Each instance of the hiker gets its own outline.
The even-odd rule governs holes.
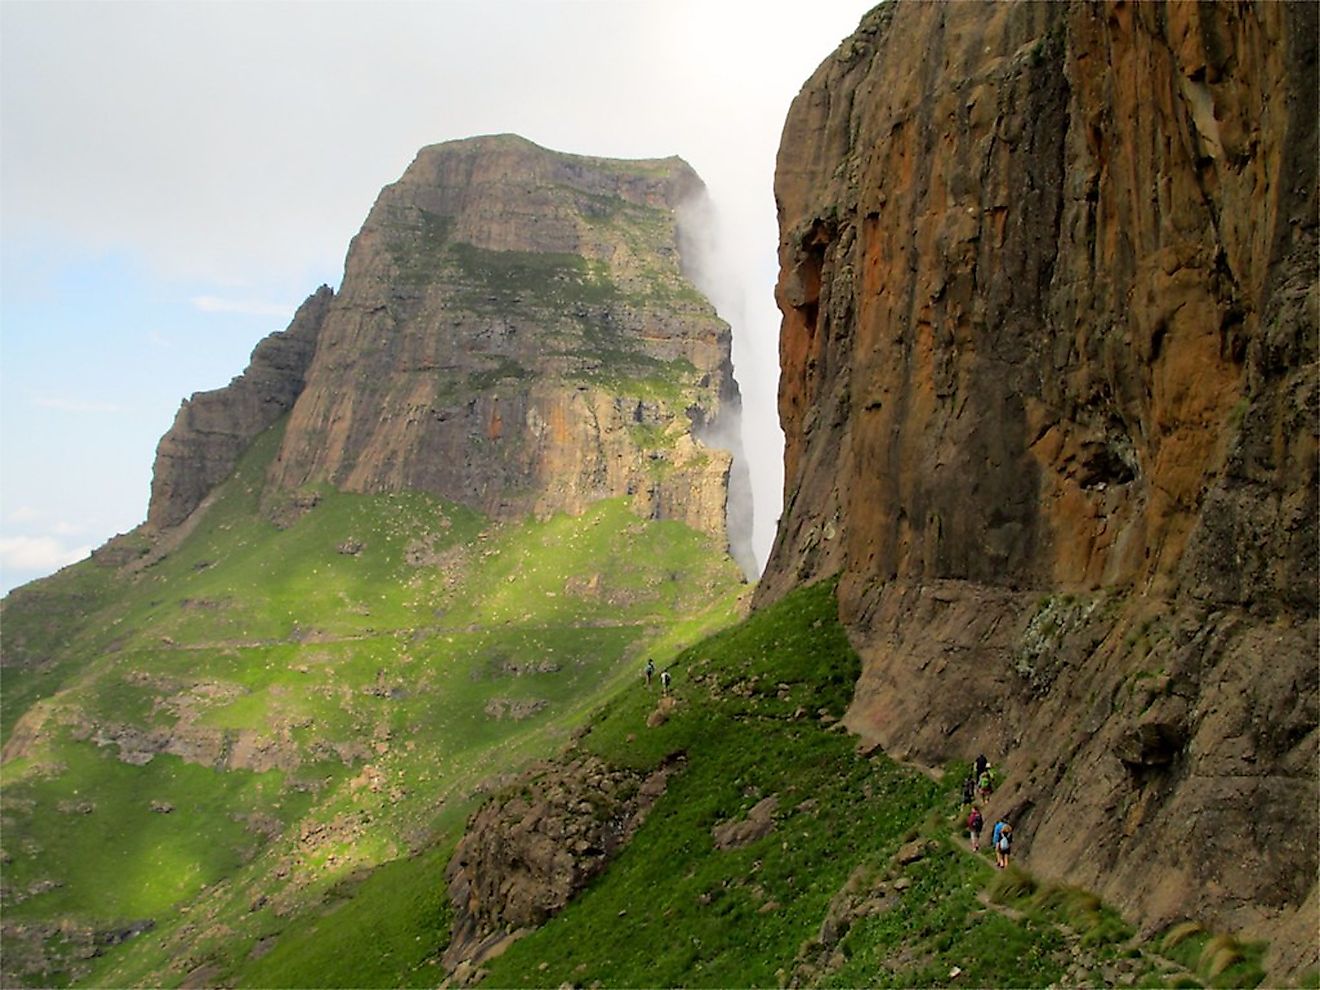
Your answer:
[[[966,806],[974,804],[976,779],[974,775],[968,774],[963,783],[962,794],[962,805]]]
[[[671,681],[671,676],[669,670],[667,669],[661,673],[662,694],[668,697]]]
[[[988,799],[993,790],[994,782],[994,778],[991,766],[987,763],[979,775],[977,782],[978,798],[983,805]]]
[[[1010,861],[1012,826],[1003,820],[996,823],[993,833],[993,840],[996,857],[996,866],[1001,869],[1007,868]]]
[[[648,658],[645,668],[645,680],[648,687],[652,686],[653,677],[655,670],[654,662],[652,658]]]
[[[980,775],[988,769],[990,763],[983,753],[977,756],[975,761],[973,773],[974,778],[979,779]]]
[[[968,818],[967,825],[970,836],[971,851],[975,852],[979,851],[980,842],[984,821],[983,816],[978,806],[973,806],[971,813]]]

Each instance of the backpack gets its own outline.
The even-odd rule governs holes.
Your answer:
[[[1007,853],[1010,851],[1011,839],[1011,832],[1002,832],[999,839],[998,848],[1000,852]]]
[[[970,831],[978,832],[982,830],[984,821],[983,817],[979,811],[975,811],[969,816],[968,823]]]

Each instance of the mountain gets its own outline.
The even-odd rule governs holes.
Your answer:
[[[12,592],[3,602],[3,985],[435,985],[449,918],[441,908],[444,867],[468,812],[519,767],[563,746],[600,701],[742,612],[746,580],[729,554],[740,530],[735,454],[706,441],[737,434],[738,390],[731,373],[729,329],[688,280],[686,238],[702,221],[702,182],[681,159],[627,162],[558,154],[511,135],[429,146],[379,199],[350,248],[341,289],[313,292],[286,330],[258,343],[248,368],[225,388],[188,398],[158,448],[147,521],[70,569]],[[328,942],[310,936],[337,923],[351,928]]]
[[[736,500],[728,459],[701,440],[728,432],[727,332],[683,279],[681,224],[698,187],[679,161],[623,163],[556,155],[509,136],[430,147],[379,201],[351,250],[342,290],[320,290],[228,389],[190,399],[161,447],[148,524],[83,563],[4,601],[4,983],[202,986],[1239,986],[1316,984],[1317,683],[1317,7],[1007,1],[994,4],[881,4],[821,66],[790,108],[779,155],[781,415],[787,439],[785,513],[750,615],[717,504]],[[968,844],[962,781],[983,752],[999,778],[984,811],[1015,826],[1012,864]],[[647,657],[666,675],[661,686],[640,676]]]
[[[785,513],[756,601],[764,606],[802,583],[837,574],[841,616],[863,665],[846,724],[897,757],[933,766],[986,753],[1006,777],[989,810],[1017,823],[1023,865],[1039,876],[1092,889],[1150,932],[1188,917],[1269,941],[1276,976],[1316,965],[1317,637],[1317,8],[1311,4],[882,4],[809,80],[788,113],[775,179],[780,216],[781,416],[786,435]]]
[[[740,401],[730,359],[730,331],[685,275],[679,217],[694,228],[702,224],[704,186],[682,159],[619,162],[553,153],[517,136],[503,134],[425,147],[398,181],[383,190],[349,249],[340,293],[321,288],[301,307],[290,328],[259,346],[248,370],[225,389],[193,396],[159,446],[148,519],[158,529],[183,524],[259,430],[287,411],[290,419],[270,477],[269,502],[297,503],[299,490],[322,482],[350,492],[427,491],[503,518],[579,511],[600,498],[629,494],[643,516],[677,520],[727,541],[726,518],[734,518],[734,555],[750,569],[750,491],[742,466],[733,476],[733,506],[725,512],[734,453],[702,442],[717,434],[737,438]]]

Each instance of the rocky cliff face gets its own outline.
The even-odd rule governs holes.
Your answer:
[[[785,125],[775,185],[781,220],[781,416],[786,435],[786,511],[758,597],[768,602],[796,583],[840,571],[841,610],[865,664],[848,721],[898,755],[935,763],[984,751],[1009,775],[990,812],[1015,818],[1029,868],[1096,889],[1150,927],[1188,916],[1274,940],[1272,963],[1280,973],[1315,963],[1317,720],[1317,391],[1316,8],[1310,4],[887,4],[873,11],[802,89]]]
[[[303,389],[320,328],[335,295],[324,285],[301,305],[287,330],[269,336],[254,349],[248,369],[224,388],[195,394],[183,403],[172,426],[158,444],[147,523],[160,529],[176,526],[186,519],[212,489],[230,475],[238,459],[254,438],[291,409]]]
[[[736,424],[740,401],[730,362],[730,332],[684,274],[677,211],[700,198],[702,182],[681,159],[623,162],[558,154],[511,135],[452,142],[423,149],[399,181],[384,189],[349,251],[341,291],[312,297],[287,332],[262,348],[299,351],[281,380],[296,401],[274,400],[249,384],[272,362],[259,360],[226,390],[192,398],[158,453],[150,520],[161,525],[177,524],[229,468],[257,422],[248,407],[259,405],[266,424],[291,407],[283,444],[269,480],[272,491],[288,496],[323,483],[358,493],[421,489],[505,517],[579,510],[599,498],[631,494],[640,514],[678,520],[727,541],[726,512],[732,452],[702,442],[716,428]],[[738,545],[734,555],[747,561],[751,548]]]

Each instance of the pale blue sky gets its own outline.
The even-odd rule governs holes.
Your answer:
[[[719,308],[735,329],[735,361],[745,397],[757,509],[756,549],[764,559],[779,510],[781,443],[774,406],[778,317],[772,301],[777,237],[771,186],[774,158],[787,106],[811,72],[855,26],[870,2],[821,0],[809,6],[772,0],[494,0],[418,3],[63,2],[0,1],[0,592],[54,570],[145,519],[154,449],[186,395],[221,386],[241,372],[255,343],[286,324],[297,304],[323,282],[338,286],[345,251],[381,186],[396,179],[422,145],[484,133],[516,132],[557,151],[620,157],[684,156],[706,180],[722,221]]]

